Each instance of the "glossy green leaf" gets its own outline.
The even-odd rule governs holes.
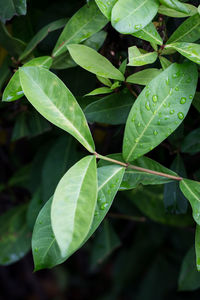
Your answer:
[[[196,154],[196,153],[200,152],[200,128],[197,128],[189,133],[184,139],[181,145],[181,151],[184,153]]]
[[[137,37],[144,40],[149,41],[151,43],[155,43],[157,45],[162,45],[163,43],[163,41],[161,37],[155,27],[153,23],[151,22],[141,30],[133,34],[133,36]]]
[[[109,87],[113,86],[112,85],[112,83],[108,78],[100,77],[102,76],[97,76],[97,79],[103,84]]]
[[[42,115],[52,123],[73,135],[89,152],[94,152],[94,143],[90,132],[84,115],[82,111],[71,92],[67,88],[61,80],[55,75],[49,71],[43,68],[39,67],[24,67],[19,70],[20,74],[20,79],[23,90],[27,98],[30,102],[39,112]]]
[[[1,238],[0,249],[0,265],[8,265],[17,261],[26,255],[30,248],[30,244],[31,234],[28,227],[26,223],[26,213],[27,205],[18,205],[18,206],[9,210],[5,213],[0,216],[0,234]]]
[[[84,112],[89,123],[90,122],[97,122],[110,124],[115,125],[120,124],[124,124],[126,121],[129,112],[135,100],[134,96],[127,90],[125,89],[118,93],[114,93],[111,95],[105,97],[90,104],[85,108]]]
[[[85,40],[94,34],[99,31],[106,25],[108,21],[103,15],[97,6],[94,1],[91,1],[89,5],[83,6],[80,10],[76,12],[68,22],[60,36],[57,42],[53,51],[53,56],[57,56],[61,54],[67,50],[66,45],[79,43]]]
[[[162,72],[162,70],[153,68],[149,68],[135,73],[129,76],[126,80],[127,82],[135,84],[146,85],[153,79],[157,76]]]
[[[195,290],[200,287],[200,274],[197,270],[195,262],[195,251],[193,246],[187,253],[182,263],[178,281],[178,285],[179,291],[191,291]]]
[[[66,259],[61,257],[61,253],[55,238],[51,225],[51,217],[50,219],[51,210],[52,198],[50,198],[48,202],[44,205],[38,216],[34,227],[32,239],[32,249],[34,261],[35,271],[45,268],[50,268],[63,262]]]
[[[90,229],[94,215],[95,208],[97,200],[97,181],[96,158],[93,156],[87,156],[70,168],[60,181],[57,187],[53,197],[51,212],[51,219],[53,231],[60,249],[62,257],[69,257],[85,239]]]
[[[164,6],[165,4],[165,6],[180,12],[188,14],[190,11],[188,7],[183,3],[179,2],[181,1],[175,0],[159,0]]]
[[[73,44],[75,45],[71,45],[67,46],[68,49],[74,61],[83,68],[90,72],[102,77],[114,79],[122,81],[124,80],[124,77],[122,73],[117,69],[103,56],[97,52],[93,49],[83,45]]]
[[[101,11],[106,17],[107,19],[111,20],[111,14],[113,7],[118,0],[95,0],[96,3]]]
[[[134,33],[142,29],[148,24],[149,24],[157,13],[159,5],[158,1],[156,0],[118,0],[114,6],[112,10],[112,14],[111,19],[112,25],[115,29],[121,33],[127,34]]]
[[[129,62],[128,66],[140,66],[153,63],[154,62],[155,62],[158,56],[157,52],[151,52],[144,54],[142,54],[136,46],[133,46],[128,49],[129,57]]]
[[[195,245],[196,261],[196,267],[199,272],[200,270],[200,227],[197,223],[196,227],[195,236]]]
[[[165,46],[168,47],[172,48],[176,50],[181,54],[190,60],[198,64],[200,64],[200,45],[192,43],[191,43],[179,42],[181,43],[176,43]]]
[[[159,56],[159,58],[161,65],[163,69],[164,70],[168,68],[172,63],[171,61],[170,61],[166,58],[162,56]]]
[[[113,89],[106,87],[102,87],[98,88],[85,95],[86,96],[93,96],[97,95],[108,94],[113,92]]]
[[[178,11],[174,9],[169,8],[163,5],[159,6],[158,13],[171,17],[178,18],[186,18],[186,17],[195,15],[197,12],[197,8],[194,6],[190,4],[185,4],[185,5],[189,10],[189,12],[187,13],[183,13]]]
[[[194,14],[196,15],[192,16],[184,21],[170,37],[168,41],[167,40],[167,44],[179,42],[187,42],[192,43],[196,41],[200,38],[200,15],[198,14]]]
[[[187,179],[184,179],[180,181],[180,188],[183,193],[190,203],[192,208],[193,213],[193,217],[196,222],[196,223],[200,225],[200,183],[198,182]]]
[[[124,59],[122,63],[120,65],[119,69],[122,74],[125,74],[127,66],[127,59]]]
[[[11,19],[14,15],[25,15],[26,13],[26,0],[1,0],[0,3],[0,20],[5,23],[6,21]]]
[[[43,39],[45,39],[50,32],[57,30],[65,26],[67,19],[60,19],[53,22],[52,22],[41,29],[38,32],[30,41],[27,45],[25,49],[21,55],[20,54],[19,60],[22,60],[28,56],[37,46]]]
[[[148,86],[144,89],[135,102],[130,112],[126,125],[123,146],[123,156],[126,161],[131,161],[148,152],[158,145],[180,125],[187,113],[191,104],[191,101],[195,93],[197,81],[197,71],[195,65],[190,63],[178,64],[173,64],[150,82]]]
[[[24,96],[24,93],[21,86],[19,75],[19,70],[17,70],[14,74],[10,80],[3,93],[2,100],[2,101],[9,102],[17,100]],[[45,57],[41,57],[35,58],[30,61],[23,66],[39,66],[47,68],[50,68],[52,62],[52,58],[48,56],[43,56]]]

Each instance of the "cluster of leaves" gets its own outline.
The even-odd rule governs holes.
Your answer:
[[[136,204],[141,211],[153,220],[170,225],[187,226],[193,225],[188,200],[191,206],[193,218],[197,225],[195,242],[197,271],[200,269],[200,183],[187,178],[185,168],[181,157],[182,153],[194,155],[199,152],[199,127],[192,130],[183,138],[183,122],[192,104],[196,110],[200,112],[198,85],[198,73],[200,62],[200,17],[199,10],[196,6],[175,0],[90,0],[68,19],[59,19],[44,26],[27,42],[12,36],[4,22],[14,15],[26,13],[26,3],[12,0],[16,3],[14,12],[6,3],[1,11],[0,44],[7,50],[8,55],[3,61],[0,71],[0,87],[5,87],[2,94],[3,108],[9,105],[4,102],[15,102],[21,109],[13,130],[12,141],[27,137],[31,138],[46,135],[48,142],[40,150],[36,156],[31,167],[27,165],[18,171],[10,180],[7,185],[0,185],[2,191],[21,185],[27,188],[32,195],[31,203],[18,205],[1,216],[2,232],[0,263],[5,265],[20,259],[30,248],[30,232],[33,228],[32,247],[35,269],[50,268],[64,262],[92,236],[107,214],[119,189],[131,198],[138,193]],[[111,135],[112,143],[123,140],[121,153],[104,156],[96,152],[95,144],[98,149],[104,149],[95,134],[95,124],[107,124],[116,131]],[[170,141],[174,153],[178,153],[169,170],[145,155],[161,144],[166,138]],[[68,78],[79,66],[87,72],[79,71],[78,78],[79,84],[89,72],[93,74],[89,79],[89,92],[77,92],[76,98],[61,79],[63,70],[69,69]],[[141,185],[164,185],[164,203],[167,213],[154,211],[155,205],[153,196],[140,196]],[[63,28],[57,40],[50,56],[37,55],[39,45],[49,34]],[[114,250],[120,241],[105,222],[104,231],[98,238],[101,243],[106,234],[110,236]],[[107,54],[104,46],[113,33],[117,36],[116,40],[124,43],[125,47],[116,46]],[[183,263],[180,279],[181,285],[187,275],[187,266],[194,257],[194,251],[190,250]],[[168,38],[168,24],[177,18],[183,20]],[[60,137],[55,140],[53,134],[49,140],[49,132],[56,130],[50,122],[74,137],[59,132]],[[77,152],[77,144],[75,138],[91,155]],[[142,197],[149,197],[152,202],[145,207]],[[190,284],[189,290],[200,286],[194,279]],[[193,276],[200,279],[193,262]],[[103,257],[109,253],[110,249],[105,249],[105,253],[97,254]],[[36,109],[28,107],[27,101]],[[194,179],[200,177],[196,171]],[[11,66],[14,73],[11,78]],[[27,183],[27,173],[30,177]],[[167,144],[169,152],[171,147]],[[51,178],[50,173],[55,173]],[[180,216],[172,214],[184,214]]]

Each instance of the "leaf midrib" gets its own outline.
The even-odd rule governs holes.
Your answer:
[[[199,202],[200,202],[200,200],[196,195],[190,188],[186,182],[185,181],[184,179],[182,182],[183,185],[185,185],[186,189],[190,190],[189,191],[195,199]]]
[[[185,36],[187,35],[197,27],[200,25],[200,19],[199,17],[199,22],[188,31],[186,32],[181,36],[180,35],[177,39],[170,41],[173,43],[175,43],[181,39]]]
[[[148,0],[146,0],[141,4],[137,7],[137,8],[132,11],[126,16],[122,18],[119,22],[115,22],[118,23],[124,20],[125,19],[129,18],[129,17],[137,11],[143,6],[145,5]]]

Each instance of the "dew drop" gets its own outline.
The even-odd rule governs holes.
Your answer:
[[[169,118],[169,116],[167,116],[163,119],[168,120]]]
[[[153,149],[153,146],[152,146],[148,149],[151,150]]]
[[[180,74],[179,73],[179,72],[175,73],[171,76],[174,78],[178,78]]]
[[[102,209],[100,210],[104,210],[108,205],[108,203],[106,202],[102,204],[100,208]]]
[[[180,101],[181,104],[185,104],[186,102],[186,98],[184,97],[182,97]]]
[[[179,87],[175,87],[175,90],[178,91],[179,91]]]
[[[147,97],[150,95],[150,91],[148,89],[145,94],[146,98]]]
[[[133,118],[132,117],[131,122],[134,122],[135,120],[135,118]]]
[[[157,95],[153,95],[152,99],[155,104],[158,100],[158,96]]]
[[[167,86],[168,84],[169,86],[169,78],[168,78],[165,80]]]
[[[171,95],[173,91],[172,87],[171,89],[170,87],[169,95]]]
[[[157,125],[160,125],[161,124],[161,120],[160,119],[157,121]]]
[[[149,111],[150,111],[149,101],[148,100],[145,104],[145,108]]]
[[[139,138],[136,138],[135,141],[137,144],[139,142]]]
[[[159,133],[158,132],[157,130],[154,130],[153,133],[155,136]]]
[[[174,110],[170,110],[170,113],[171,115],[174,114],[175,111]]]
[[[140,127],[141,125],[140,121],[139,123],[138,121],[137,126]]]
[[[167,104],[165,103],[162,105],[165,107],[167,107]]]
[[[98,216],[99,214],[98,210],[97,212],[96,210],[94,216]]]
[[[40,221],[39,223],[41,226],[42,222],[42,221]]]
[[[178,117],[181,121],[184,117],[184,114],[181,112],[178,113]]]
[[[37,247],[33,250],[36,252],[38,252],[39,251]]]
[[[190,94],[189,99],[193,99],[193,96],[191,95]]]
[[[143,26],[140,24],[136,25],[134,27],[135,29],[139,29]]]

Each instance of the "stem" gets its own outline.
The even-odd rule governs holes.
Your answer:
[[[144,168],[129,164],[130,163],[124,163],[117,160],[106,157],[99,154],[95,152],[94,154],[96,157],[97,158],[112,162],[113,163],[123,166],[123,167],[139,171],[147,173],[164,177],[175,180],[180,181],[183,179],[182,177],[171,175],[161,172],[159,172]]]

